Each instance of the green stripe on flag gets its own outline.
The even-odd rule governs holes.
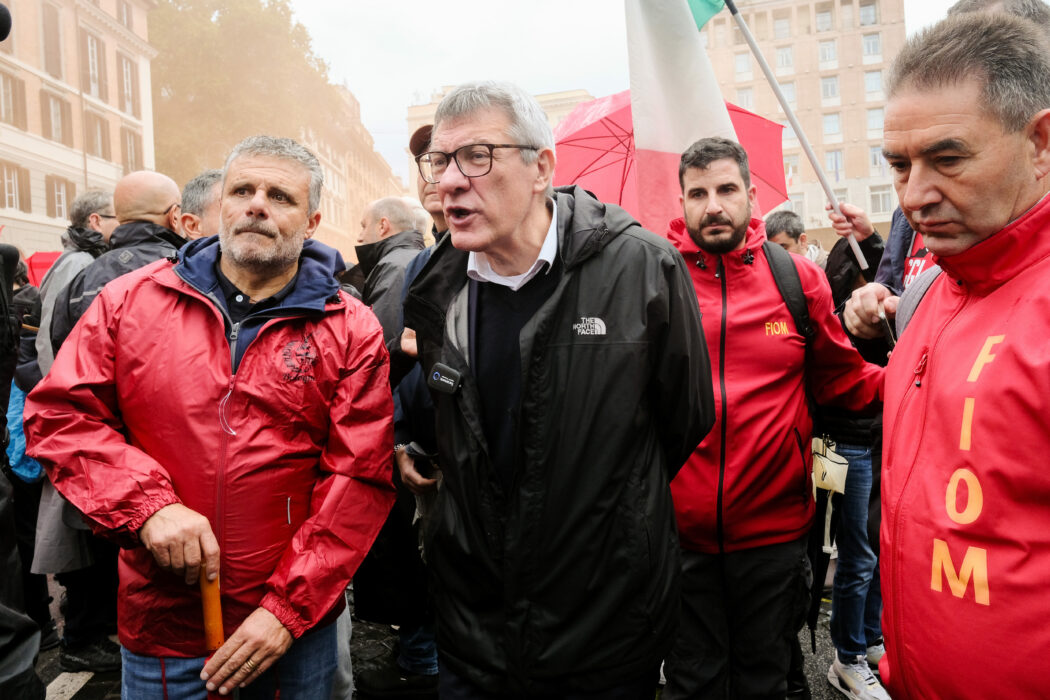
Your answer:
[[[722,10],[724,6],[724,0],[687,0],[688,4],[693,16],[698,29],[702,29],[705,24],[716,14]]]

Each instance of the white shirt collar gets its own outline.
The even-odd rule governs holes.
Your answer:
[[[467,274],[469,278],[481,282],[490,282],[508,287],[513,291],[517,291],[537,275],[546,266],[545,274],[549,273],[553,266],[556,258],[558,242],[557,231],[557,212],[556,203],[552,200],[548,200],[551,205],[551,222],[537,258],[526,272],[518,275],[508,276],[501,275],[492,270],[487,256],[483,253],[469,252],[467,264]]]

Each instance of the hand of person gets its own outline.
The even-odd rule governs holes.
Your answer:
[[[424,478],[415,467],[415,460],[403,446],[395,452],[395,459],[401,475],[402,482],[414,495],[421,495],[436,490],[438,481],[436,478]]]
[[[280,658],[292,644],[293,636],[270,611],[260,607],[253,611],[222,646],[208,660],[201,674],[201,679],[205,681],[207,690],[213,693],[217,688],[220,695],[227,695],[235,688],[248,685]]]
[[[418,348],[416,338],[416,334],[414,330],[406,327],[403,330],[401,337],[401,348],[402,352],[411,357],[418,357]]]
[[[214,581],[219,572],[219,546],[206,517],[179,503],[163,506],[147,519],[139,531],[139,538],[161,568],[185,578],[185,582],[190,585],[197,583],[203,565],[208,581]]]
[[[839,236],[846,237],[852,233],[858,242],[870,237],[875,231],[865,211],[859,207],[840,201],[840,208],[841,214],[835,212],[829,203],[825,207],[834,230]]]
[[[845,304],[842,315],[847,330],[854,336],[860,338],[873,338],[880,337],[884,334],[879,312],[880,308],[891,321],[895,315],[899,298],[882,284],[871,282],[855,290]]]

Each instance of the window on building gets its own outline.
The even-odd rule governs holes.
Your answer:
[[[837,46],[835,40],[819,41],[819,62],[824,63],[833,62],[837,61]]]
[[[867,129],[870,131],[880,131],[883,129],[884,113],[884,109],[880,107],[867,110]]]
[[[118,66],[120,73],[120,110],[136,117],[140,116],[139,88],[138,83],[138,67],[131,59],[118,53]]]
[[[784,127],[782,133],[784,141],[789,141],[793,142],[797,141],[797,136],[795,132],[790,123],[786,120],[783,120],[779,123]]]
[[[754,92],[752,87],[737,89],[736,94],[736,105],[743,108],[750,110],[754,108]]]
[[[86,112],[84,116],[85,120],[85,137],[86,141],[85,150],[91,155],[107,160],[111,159],[109,124],[105,118],[92,112]]]
[[[792,185],[792,180],[798,177],[799,167],[799,154],[788,154],[783,156],[785,178],[789,187]]]
[[[880,146],[869,146],[869,167],[872,172],[881,174],[885,174],[886,170],[886,163],[882,154],[882,150]]]
[[[73,143],[72,114],[69,102],[46,90],[41,90],[40,97],[42,128],[42,133],[44,137],[71,147]]]
[[[741,45],[746,43],[746,41],[743,34],[738,26],[734,24],[733,29],[733,45]]]
[[[844,159],[842,150],[833,150],[825,152],[825,169],[828,174],[833,176],[836,181],[840,181],[845,176],[844,169]]]
[[[0,207],[20,210],[27,213],[31,213],[31,204],[29,174],[28,170],[13,163],[5,161],[0,161],[0,185],[3,189],[0,193]]]
[[[883,89],[882,82],[882,71],[866,71],[864,75],[865,92],[868,94],[881,93]]]
[[[105,44],[94,34],[82,29],[80,33],[80,44],[81,88],[87,94],[105,101],[108,97],[108,93],[105,58]]]
[[[125,173],[141,170],[143,166],[142,161],[142,144],[141,135],[135,131],[124,126],[121,130],[121,139],[123,147],[123,165]]]
[[[47,73],[56,78],[62,78],[62,59],[59,10],[53,5],[44,2],[42,12],[43,28],[44,68]]]
[[[793,82],[783,82],[778,84],[788,104],[794,107],[796,104],[796,84]]]
[[[0,121],[23,130],[27,128],[26,118],[25,85],[23,81],[9,74],[0,72]]]
[[[734,63],[736,75],[746,74],[751,72],[750,53],[738,53],[734,55]]]
[[[837,135],[841,133],[840,113],[833,113],[823,115],[823,134],[827,136],[830,135]]]
[[[859,9],[860,23],[861,26],[870,26],[878,23],[878,17],[877,4],[873,2],[861,4]]]
[[[805,199],[803,193],[798,193],[796,194],[790,194],[788,202],[785,204],[784,208],[804,218],[804,207]]]
[[[68,210],[69,206],[75,198],[75,184],[64,178],[49,175],[44,178],[47,197],[47,216],[54,218],[65,219],[69,218]]]
[[[786,47],[780,47],[776,49],[777,65],[778,69],[793,69],[793,47],[788,46]]]
[[[815,23],[817,32],[825,32],[833,30],[833,16],[831,10],[818,10],[816,13],[816,21]]]
[[[837,76],[829,76],[821,78],[821,94],[823,99],[831,99],[839,97],[839,84]]]
[[[887,214],[892,212],[894,208],[893,199],[893,194],[890,186],[875,186],[870,188],[870,199],[869,212],[872,214]]]
[[[863,55],[866,57],[881,56],[881,36],[877,33],[863,35],[862,40]]]
[[[131,4],[123,0],[118,0],[117,7],[117,17],[122,25],[129,29],[133,29],[133,10]]]
[[[774,36],[775,39],[783,39],[790,38],[791,34],[791,25],[789,17],[778,17],[773,20]]]

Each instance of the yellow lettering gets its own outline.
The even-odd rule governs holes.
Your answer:
[[[959,448],[968,452],[971,448],[972,424],[975,403],[975,398],[967,397],[964,400],[963,416]]]
[[[765,322],[765,331],[767,336],[776,336],[788,334],[788,330],[786,322],[781,321],[779,322]]]
[[[976,603],[983,605],[990,605],[990,601],[987,566],[987,551],[982,548],[968,547],[960,570],[957,575],[946,541],[934,539],[931,590],[942,592],[942,571],[947,579],[952,593],[956,598],[962,598],[972,578],[974,585],[974,598]]]
[[[956,523],[965,525],[975,522],[980,515],[983,508],[983,492],[977,477],[972,471],[961,467],[953,473],[946,491],[946,498],[945,503],[948,516]],[[967,489],[966,507],[960,512],[957,507],[958,487],[960,481],[965,481]]]
[[[995,359],[995,355],[991,354],[991,349],[996,345],[1004,341],[1005,335],[997,335],[988,337],[974,364],[968,377],[967,381],[972,383],[977,381],[978,377],[984,366],[990,363]]]
[[[770,321],[765,323],[765,327],[766,335],[768,336],[772,335],[772,329],[773,325]]]

